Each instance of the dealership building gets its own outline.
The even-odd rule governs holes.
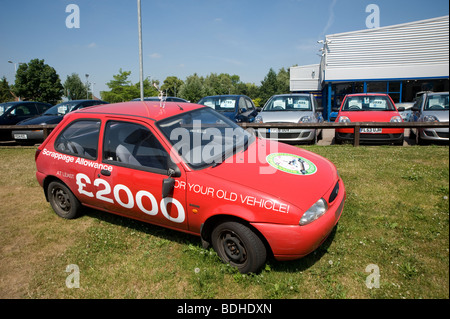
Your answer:
[[[322,58],[320,64],[290,67],[290,92],[310,92],[315,94],[324,107],[324,116],[328,119],[333,107],[339,107],[344,95],[352,93],[388,93],[396,103],[411,102],[419,91],[449,91],[449,15],[441,17],[390,26],[336,34],[327,35],[320,50]]]

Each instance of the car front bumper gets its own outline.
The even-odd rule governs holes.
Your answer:
[[[43,130],[14,130],[16,131],[12,131],[11,136],[15,141],[20,143],[21,142],[25,143],[34,142],[43,142],[44,140],[44,134]]]
[[[342,180],[339,180],[339,192],[336,198],[329,206],[327,212],[316,220],[305,226],[295,225],[286,225],[266,223],[251,223],[266,239],[271,249],[275,259],[280,260],[293,260],[301,258],[309,254],[318,248],[328,237],[340,219],[343,209],[346,196],[346,192]]]
[[[404,129],[382,128],[381,133],[364,133],[360,132],[360,142],[377,143],[399,143],[403,142],[404,138]],[[354,133],[353,129],[336,129],[336,138],[342,141],[354,141]]]
[[[419,128],[418,131],[420,135],[421,138],[425,140],[436,141],[449,141],[449,128]]]
[[[270,140],[290,142],[309,142],[314,141],[316,136],[321,132],[315,129],[294,129],[272,128],[258,128],[257,131],[258,137]]]

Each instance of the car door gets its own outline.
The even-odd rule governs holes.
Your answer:
[[[95,165],[97,164],[99,156],[98,147],[101,124],[101,120],[93,118],[91,119],[77,119],[70,123],[58,134],[53,145],[55,151],[67,156],[56,157],[48,163],[57,171],[53,173],[64,182],[72,190],[75,195],[83,204],[95,207],[97,203],[95,195],[96,191],[94,184],[94,180],[96,176],[96,170]]]
[[[418,122],[421,116],[422,110],[422,106],[424,102],[425,96],[427,94],[423,94],[416,100],[412,108],[411,107],[412,113],[412,121],[414,122]],[[414,134],[418,134],[418,129],[416,128],[411,128],[411,132],[412,130]]]
[[[241,96],[239,99],[238,104],[238,112],[237,119],[239,119],[239,122],[248,122],[252,121],[255,115],[252,113],[257,113],[256,109],[251,101],[245,97]]]
[[[163,146],[153,128],[144,122],[122,119],[110,119],[106,122],[104,133],[102,163],[110,166],[111,170],[99,169],[96,180],[98,205],[105,209],[122,215],[156,224],[179,229],[187,229],[188,225],[185,207],[186,201],[186,180],[184,172],[169,160],[169,153]],[[168,178],[169,167],[173,169],[179,173],[174,177],[175,183],[172,193],[163,198],[162,191],[163,181]]]

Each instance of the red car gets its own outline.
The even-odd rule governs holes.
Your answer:
[[[346,95],[342,103],[335,122],[343,123],[348,122],[403,122],[402,118],[399,112],[404,111],[404,108],[397,109],[389,95],[376,93],[367,93],[365,94],[352,94]],[[374,142],[393,143],[397,145],[403,145],[404,135],[404,128],[360,128],[360,142]],[[340,128],[335,130],[335,143],[338,144],[344,141],[352,141],[354,137],[353,128]]]
[[[200,236],[204,247],[212,246],[224,262],[236,267],[243,273],[258,271],[264,265],[267,256],[273,255],[277,260],[290,260],[302,257],[313,251],[325,240],[340,218],[346,195],[344,185],[334,165],[326,159],[313,153],[288,145],[257,138],[227,118],[208,107],[191,103],[127,102],[92,107],[69,113],[36,151],[37,179],[44,190],[46,198],[59,216],[70,219],[78,216],[84,205],[89,207]]]

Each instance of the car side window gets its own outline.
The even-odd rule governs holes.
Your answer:
[[[98,142],[101,120],[78,120],[68,125],[57,138],[55,142],[55,150],[64,153],[90,159],[97,159]]]
[[[245,99],[242,97],[240,97],[239,102],[239,111],[242,111],[243,109],[247,110],[247,107]]]
[[[117,121],[110,121],[106,124],[103,151],[103,161],[121,166],[127,166],[138,169],[149,170],[156,173],[167,174],[168,166],[168,154],[153,134],[148,128],[136,123]]]
[[[254,104],[253,103],[250,99],[246,99],[247,106],[247,110],[254,110],[255,108]]]
[[[39,103],[37,103],[35,104],[38,110],[38,113],[41,114],[46,111],[52,106],[48,104]]]
[[[34,103],[30,103],[32,104],[26,104],[18,105],[15,109],[11,111],[11,114],[18,116],[28,116],[37,115],[37,111],[35,106]]]

